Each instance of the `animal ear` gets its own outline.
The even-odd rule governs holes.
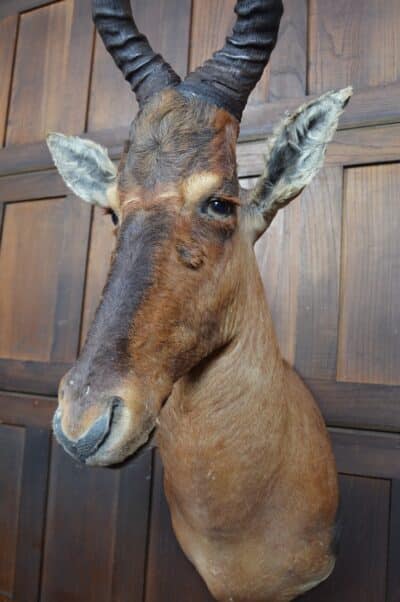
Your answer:
[[[60,174],[68,187],[84,201],[106,207],[110,206],[110,193],[115,190],[117,176],[117,170],[109,157],[106,149],[92,141],[73,136],[67,136],[57,133],[52,133],[47,136],[47,143],[54,162]]]
[[[305,186],[309,184],[318,171],[322,167],[328,142],[332,139],[338,125],[339,118],[352,94],[351,87],[339,91],[329,92],[318,98],[302,106],[293,114],[280,123],[268,143],[265,171],[258,181],[250,196],[249,200],[252,211],[262,218],[257,220],[260,224],[259,233],[265,230],[269,225],[279,209],[283,207],[302,192]]]

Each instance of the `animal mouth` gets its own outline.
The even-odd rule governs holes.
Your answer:
[[[77,440],[72,440],[65,435],[61,425],[62,419],[62,413],[60,409],[56,410],[53,420],[53,431],[57,440],[62,446],[68,454],[83,463],[96,454],[101,447],[103,447],[115,427],[118,420],[120,400],[115,398],[106,412],[98,418],[88,430]]]

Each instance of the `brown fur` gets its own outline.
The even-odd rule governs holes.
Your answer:
[[[64,434],[77,440],[116,395],[123,400],[123,407],[113,422],[110,435],[87,463],[101,465],[121,461],[145,441],[153,427],[158,423],[158,441],[165,470],[165,485],[175,532],[187,556],[192,560],[217,600],[240,602],[287,602],[328,576],[335,564],[331,548],[338,497],[336,471],[328,436],[317,406],[303,383],[280,355],[253,250],[254,231],[258,227],[240,194],[236,170],[235,148],[238,131],[237,122],[224,111],[194,100],[189,100],[170,90],[155,98],[135,120],[120,168],[117,211],[122,224],[111,276],[82,356],[59,390]],[[209,213],[207,199],[216,196],[238,206],[231,215],[220,216]],[[144,239],[138,236],[130,251],[128,236],[140,219],[151,234],[147,247],[149,255],[137,249]],[[90,379],[95,394],[82,400]],[[145,265],[145,273],[134,283],[139,266]]]

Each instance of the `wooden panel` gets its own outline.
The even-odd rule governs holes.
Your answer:
[[[385,602],[387,549],[387,533],[389,517],[390,493],[390,481],[349,476],[340,478],[341,499],[343,528],[339,555],[334,573],[329,579],[318,587],[301,598],[302,602],[380,602]]]
[[[79,333],[80,313],[89,221],[89,208],[76,199],[68,198],[63,199],[28,202],[7,205],[5,214],[0,259],[0,289],[8,292],[0,297],[0,322],[2,334],[0,341],[0,358],[42,361],[70,361],[75,358]]]
[[[46,4],[50,4],[49,0],[2,0],[0,8],[0,18],[8,16],[13,15],[18,12],[20,13]],[[52,0],[55,2],[56,0]]]
[[[18,17],[14,15],[5,18],[0,21],[0,71],[2,78],[0,89],[0,146],[3,146],[5,134],[5,128],[8,110],[10,89],[15,48],[18,22]]]
[[[15,602],[32,602],[38,599],[39,591],[44,527],[46,504],[48,472],[50,448],[50,434],[48,429],[28,428],[26,430],[23,466],[22,489],[18,530],[18,547],[16,564],[17,570],[15,585]]]
[[[24,445],[24,430],[18,427],[0,425],[0,533],[1,542],[0,551],[0,592],[13,599],[16,566],[16,560],[20,498]]]
[[[284,15],[281,22],[278,41],[271,58],[271,69],[269,87],[269,101],[274,102],[286,98],[304,97],[306,93],[307,53],[307,0],[285,0],[284,7]]]
[[[145,602],[160,602],[161,600],[177,602],[213,602],[213,598],[208,591],[204,582],[181,550],[173,533],[167,503],[164,496],[162,481],[162,467],[160,459],[156,454],[153,476],[154,481],[151,508],[151,527],[146,578],[146,591]]]
[[[226,37],[231,34],[236,17],[234,11],[236,0],[220,0],[216,2],[213,0],[193,0],[192,28],[190,54],[190,72],[210,58],[215,51],[223,47]],[[250,96],[249,101],[250,104],[256,104],[267,100],[268,95],[269,75],[270,69],[267,68],[262,78]]]
[[[56,407],[56,402],[54,399],[17,394],[0,392],[0,423],[6,423],[15,425],[26,426],[26,425],[39,427],[47,429],[51,428],[51,419]]]
[[[337,328],[339,308],[339,282],[342,193],[342,168],[325,168],[305,191],[301,197],[293,202],[300,203],[303,217],[300,246],[295,253],[300,253],[300,268],[297,315],[296,352],[295,366],[303,376],[331,379],[335,377],[336,371],[337,339]]]
[[[391,490],[391,511],[390,522],[389,545],[388,581],[387,590],[387,602],[398,602],[400,599],[400,573],[399,569],[400,549],[400,514],[399,510],[400,506],[400,480],[393,480]]]
[[[11,100],[11,106],[7,131],[7,144],[23,144],[43,139],[48,131],[61,130],[69,134],[82,132],[85,128],[86,107],[90,67],[93,25],[91,21],[89,0],[64,0],[60,2],[35,9],[21,16]]]
[[[190,26],[191,0],[160,0],[156,2],[150,2],[146,0],[133,0],[132,6],[139,29],[145,33],[156,52],[160,52],[182,78],[187,73]],[[89,131],[120,126],[126,128],[126,132],[137,111],[137,104],[133,93],[104,47],[99,37],[96,36],[95,52],[88,126]]]
[[[301,198],[289,205],[277,215],[270,227],[256,245],[256,254],[266,293],[268,303],[271,310],[274,324],[283,356],[290,364],[294,364],[296,340],[298,280],[300,267],[298,250],[300,245]]]
[[[9,391],[20,391],[44,395],[57,395],[59,381],[72,366],[72,362],[34,362],[11,360],[0,360],[0,388]]]
[[[344,206],[343,232],[342,299],[339,332],[338,379],[345,381],[390,384],[400,384],[400,340],[399,333],[400,311],[400,240],[398,234],[400,227],[400,165],[378,165],[351,169],[347,170]]]
[[[111,254],[115,244],[114,228],[110,216],[104,215],[104,211],[97,207],[94,211],[87,273],[83,320],[81,335],[81,346],[84,342],[89,328],[94,316],[109,270]]]
[[[354,0],[350,3],[346,0],[310,0],[310,47],[308,80],[310,93],[318,93],[328,89],[345,86],[351,84],[357,89],[397,82],[400,78],[400,42],[398,34],[400,21],[398,0]]]
[[[142,595],[150,480],[150,455],[146,454],[136,461],[132,461],[122,469],[99,469],[87,468],[75,462],[54,442],[50,481],[41,602],[69,602],[73,600],[89,602],[130,602],[132,598],[142,600]]]
[[[400,414],[399,410],[400,398],[400,387],[394,386],[377,385],[353,383],[345,383],[320,379],[307,379],[306,382],[318,402],[327,423],[333,426],[344,426],[389,431],[400,432]]]

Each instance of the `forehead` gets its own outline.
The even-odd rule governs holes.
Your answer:
[[[154,99],[138,116],[132,124],[130,134],[120,166],[119,186],[122,192],[129,192],[130,189],[139,187],[149,190],[164,184],[177,184],[187,180],[193,182],[193,177],[197,174],[211,173],[226,186],[236,181],[236,144],[238,132],[238,122],[226,112],[196,99],[187,99],[174,90],[168,90]]]

